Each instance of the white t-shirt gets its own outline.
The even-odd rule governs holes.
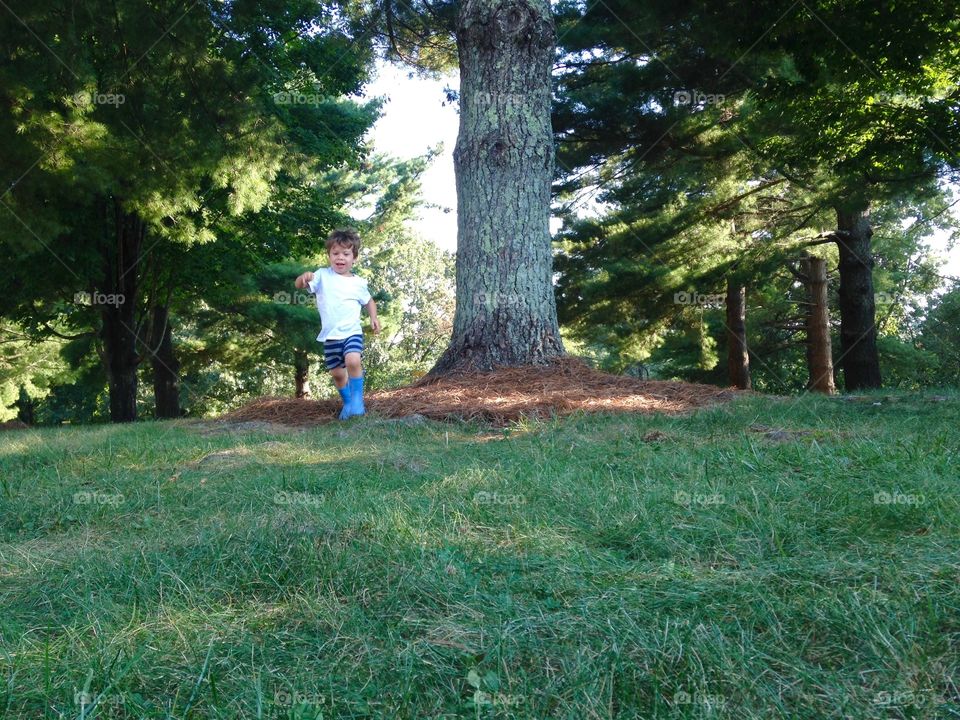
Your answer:
[[[314,274],[314,279],[308,283],[309,290],[316,295],[317,306],[321,320],[321,331],[317,338],[318,341],[339,340],[363,333],[360,318],[361,308],[371,300],[367,281],[355,275],[340,275],[328,266],[317,270]]]

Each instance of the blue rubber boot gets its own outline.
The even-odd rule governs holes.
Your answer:
[[[342,388],[338,388],[338,391],[343,401],[343,407],[339,415],[339,419],[344,420],[350,417],[348,409],[350,404],[350,387],[349,383]]]
[[[365,414],[365,408],[363,400],[364,376],[358,377],[350,377],[348,380],[348,385],[350,396],[350,403],[344,408],[348,413],[348,417],[357,416],[361,416]]]

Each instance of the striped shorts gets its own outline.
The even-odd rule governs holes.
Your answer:
[[[354,352],[362,354],[364,348],[362,335],[358,334],[346,338],[334,340],[327,340],[323,342],[325,366],[327,370],[345,367],[345,354]]]

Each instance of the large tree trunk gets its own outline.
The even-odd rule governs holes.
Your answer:
[[[839,303],[841,323],[841,355],[839,361],[843,372],[846,391],[881,387],[881,379],[876,339],[875,306],[872,270],[874,262],[871,251],[872,230],[868,221],[869,207],[865,204],[837,207],[838,230],[837,241],[839,249]]]
[[[297,351],[294,356],[295,378],[295,398],[310,398],[311,390],[308,378],[309,368],[309,358],[306,352]]]
[[[104,345],[104,359],[108,379],[111,419],[115,422],[136,421],[137,371],[138,363],[137,344],[139,331],[136,316],[136,295],[138,288],[138,268],[145,230],[143,222],[136,215],[124,212],[118,199],[112,198],[109,203],[103,203],[105,214],[112,213],[113,240],[104,252],[104,276],[102,292],[95,292],[92,299],[100,310],[102,321],[101,335]]]
[[[806,322],[808,379],[807,388],[813,391],[831,395],[836,393],[833,370],[831,334],[829,320],[829,315],[826,260],[815,257],[804,258],[804,274],[806,278],[807,300],[808,300]]]
[[[180,364],[175,355],[172,340],[172,330],[169,318],[169,310],[167,306],[155,305],[152,309],[150,348],[153,377],[155,404],[155,417],[159,419],[179,418],[182,414],[179,399],[179,376]]]
[[[748,348],[747,349],[745,318],[746,309],[745,302],[745,287],[735,285],[728,279],[726,297],[726,321],[728,372],[730,384],[741,389],[751,389],[751,383]]]
[[[460,128],[454,155],[458,201],[457,293],[453,332],[450,345],[431,372],[437,374],[460,368],[488,369],[500,365],[540,364],[562,355],[552,278],[552,254],[549,230],[550,197],[554,158],[551,118],[551,72],[555,42],[555,30],[548,0],[465,0],[458,18],[457,37],[460,67]]]

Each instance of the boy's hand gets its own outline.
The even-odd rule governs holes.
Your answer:
[[[380,333],[381,327],[377,314],[376,302],[371,298],[365,306],[370,316],[371,326],[373,333],[376,334]]]
[[[307,287],[308,283],[314,279],[314,273],[310,272],[305,272],[296,278],[295,282],[295,286],[298,290]]]

